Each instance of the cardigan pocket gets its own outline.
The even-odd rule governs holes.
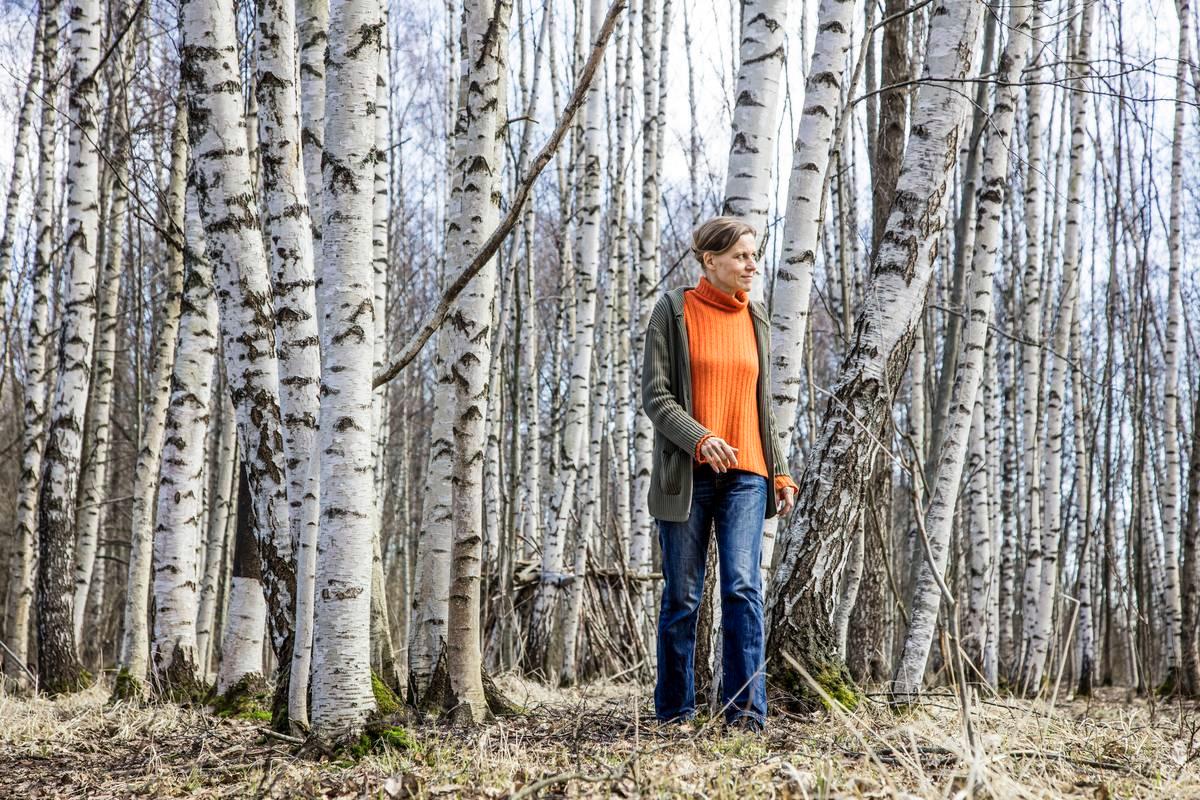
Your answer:
[[[659,474],[659,482],[660,488],[664,494],[677,495],[682,491],[682,477],[679,465],[679,457],[682,453],[677,447],[669,445],[662,450],[662,468]]]

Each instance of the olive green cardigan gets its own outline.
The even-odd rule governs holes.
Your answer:
[[[645,338],[642,366],[642,405],[654,428],[653,457],[648,501],[651,515],[660,520],[682,522],[689,518],[693,484],[693,454],[701,438],[710,432],[692,416],[691,377],[688,342],[684,314],[684,287],[668,291],[659,298],[652,312]],[[759,361],[757,396],[760,434],[769,475],[787,475],[786,460],[779,450],[774,417],[770,407],[769,321],[763,304],[750,300]],[[777,512],[773,481],[769,481],[765,518],[772,518]]]

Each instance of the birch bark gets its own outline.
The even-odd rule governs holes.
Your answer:
[[[1010,37],[998,65],[1001,77],[994,104],[977,201],[978,217],[975,228],[967,322],[949,405],[943,423],[943,445],[937,456],[937,468],[932,500],[925,514],[925,527],[934,564],[924,559],[912,603],[909,629],[892,684],[893,700],[906,703],[919,694],[941,600],[938,575],[944,572],[951,541],[951,529],[974,411],[979,406],[979,424],[982,429],[982,405],[977,397],[982,373],[987,334],[993,310],[992,290],[1001,233],[1000,224],[1008,173],[1009,142],[1014,125],[1016,102],[1015,88],[1027,58],[1031,41],[1029,5],[1013,5],[1010,9]],[[983,514],[979,543],[990,562],[990,550],[982,541],[991,537]],[[991,580],[982,578],[981,594],[987,591]]]
[[[740,217],[757,230],[759,249],[764,248],[767,238],[766,222],[770,204],[782,67],[784,60],[785,25],[789,3],[785,0],[743,0],[740,47],[740,61],[735,88],[735,102],[722,214]],[[754,283],[751,293],[753,299],[762,301],[764,281],[760,279]]]
[[[834,131],[841,112],[841,103],[855,2],[851,0],[822,0],[817,13],[817,35],[805,84],[804,105],[796,136],[783,229],[783,246],[772,303],[772,385],[770,389],[779,424],[777,434],[781,453],[789,455],[799,399],[805,335],[809,324],[810,288],[825,204],[825,188]],[[765,521],[762,548],[763,586],[768,585],[779,519]]]
[[[91,384],[83,446],[84,463],[80,475],[75,532],[75,555],[73,616],[74,636],[80,642],[96,556],[99,530],[105,507],[102,496],[107,488],[114,365],[116,354],[117,319],[125,252],[125,234],[129,196],[129,165],[132,158],[130,142],[127,85],[134,50],[128,41],[138,33],[132,30],[118,45],[116,75],[109,93],[112,158],[108,161],[111,178],[110,202],[103,241],[103,268],[99,270],[98,297],[98,317],[95,335]],[[138,21],[131,19],[132,6],[121,2],[117,23],[140,27]]]
[[[1080,254],[1080,229],[1082,210],[1082,172],[1087,133],[1087,92],[1084,79],[1088,63],[1094,4],[1085,4],[1082,10],[1075,59],[1072,63],[1070,162],[1067,191],[1067,207],[1062,257],[1062,299],[1051,350],[1056,355],[1050,358],[1049,389],[1046,400],[1046,425],[1047,447],[1045,493],[1045,522],[1041,540],[1041,575],[1036,591],[1035,617],[1022,667],[1020,687],[1025,694],[1032,695],[1040,691],[1049,647],[1058,579],[1058,553],[1063,521],[1061,492],[1064,400],[1070,341],[1070,328],[1079,293],[1077,273]]]
[[[322,238],[322,397],[319,428],[321,521],[317,546],[315,619],[312,662],[312,729],[322,735],[356,735],[375,706],[370,669],[370,600],[376,515],[372,431],[372,369],[375,345],[375,321],[372,234],[374,185],[376,84],[381,44],[385,29],[383,13],[378,0],[335,0],[330,7],[330,46],[327,58],[325,144],[322,164],[324,183]]]
[[[48,89],[52,78],[43,83],[41,77],[44,72],[45,30],[47,25],[45,9],[39,15],[30,67],[21,105],[17,115],[12,164],[8,190],[5,196],[4,217],[3,227],[0,231],[0,319],[7,319],[6,295],[21,195],[28,163],[29,142],[34,103],[39,91],[44,92]],[[52,10],[57,13],[58,4],[54,2]],[[57,20],[52,24],[57,33]]]
[[[482,521],[482,465],[485,436],[488,367],[491,359],[489,328],[496,277],[494,258],[459,296],[453,318],[454,432],[454,507],[446,659],[449,688],[443,709],[464,722],[478,722],[490,715],[483,688],[480,643],[480,560]],[[490,233],[498,218],[500,165],[497,141],[507,103],[504,91],[511,1],[507,0],[468,0],[464,6],[464,33],[467,49],[455,147],[455,171],[462,176],[448,221],[447,264],[465,265]]]
[[[844,663],[838,658],[832,620],[840,569],[861,514],[862,485],[869,475],[876,438],[887,423],[891,402],[904,374],[932,271],[931,250],[945,224],[947,191],[966,108],[966,99],[937,80],[922,82],[914,112],[910,137],[887,230],[876,253],[866,303],[857,320],[852,347],[824,415],[820,436],[800,483],[797,513],[784,532],[782,557],[768,596],[774,598],[768,609],[768,671],[793,695],[811,700],[813,693],[790,659],[833,690],[847,682]],[[978,2],[939,2],[932,8],[925,78],[960,81],[971,74],[971,56],[983,8]]]
[[[314,465],[321,374],[320,347],[315,290],[313,230],[309,217],[308,192],[302,161],[303,136],[300,119],[300,89],[297,85],[296,23],[293,0],[258,0],[256,26],[256,77],[255,86],[263,204],[262,226],[274,297],[274,331],[279,362],[279,399],[283,430],[283,451],[291,546],[296,555],[295,639],[292,651],[288,705],[289,723],[302,727],[308,724],[307,696],[312,633],[313,559],[318,523],[319,474]]]
[[[156,498],[168,407],[170,401],[177,344],[185,307],[190,311],[204,308],[204,290],[211,292],[211,272],[206,286],[202,276],[199,294],[184,301],[185,264],[189,262],[204,275],[207,267],[203,262],[203,238],[193,206],[191,223],[185,222],[188,160],[187,105],[177,102],[167,211],[174,240],[170,242],[168,293],[154,361],[154,378],[151,399],[143,417],[142,435],[134,475],[130,549],[127,573],[118,679],[114,694],[117,699],[144,695],[149,649],[149,638],[147,609],[152,564],[153,508]]]
[[[226,377],[237,414],[240,444],[253,503],[253,531],[258,541],[272,646],[279,669],[276,684],[275,725],[283,724],[292,651],[295,575],[287,505],[272,294],[257,209],[244,118],[240,106],[241,82],[237,64],[232,0],[184,0],[181,5],[183,89],[189,106],[189,137],[195,163],[194,180],[210,260],[214,267]]]
[[[101,41],[101,10],[98,0],[75,0],[69,5],[71,66],[69,112],[72,123],[69,128],[63,299],[57,379],[46,436],[38,508],[38,539],[39,553],[37,591],[40,688],[52,695],[75,691],[91,683],[78,660],[73,624],[71,579],[74,550],[74,515],[95,328],[97,253],[99,237],[99,157],[96,131],[97,82]]]
[[[204,254],[198,214],[194,201],[188,222],[188,261],[186,285],[161,462],[153,547],[154,630],[152,656],[156,689],[166,697],[189,698],[201,692],[202,678],[197,653],[196,621],[199,611],[197,554],[201,539],[207,437],[214,406],[212,382],[218,347],[217,312],[212,270]]]
[[[12,655],[4,653],[5,674],[20,684],[27,680],[24,669],[29,655],[29,619],[34,590],[37,543],[37,508],[41,463],[45,439],[49,331],[50,289],[52,270],[54,215],[57,80],[53,79],[56,71],[59,3],[51,0],[42,8],[43,72],[47,78],[41,97],[41,123],[38,146],[38,165],[34,219],[36,242],[31,280],[31,308],[26,338],[21,467],[18,489],[13,565],[7,590],[5,628]]]
[[[591,365],[596,335],[596,283],[600,261],[601,203],[601,144],[603,112],[603,92],[594,87],[588,94],[583,117],[583,171],[576,245],[578,255],[573,276],[576,289],[576,324],[563,431],[563,455],[559,467],[555,503],[557,514],[553,526],[544,537],[541,561],[541,576],[531,618],[527,656],[528,668],[549,675],[553,672],[547,658],[556,610],[561,600],[564,544],[579,486],[579,472],[586,457],[585,449],[591,397]],[[589,31],[598,31],[603,19],[604,9],[592,0]],[[580,48],[586,47],[586,38],[580,37]]]
[[[1185,94],[1189,91],[1188,78],[1190,22],[1190,0],[1176,0],[1180,28],[1177,64],[1170,188],[1168,301],[1164,354],[1165,378],[1164,399],[1163,448],[1166,464],[1165,484],[1162,490],[1162,524],[1164,541],[1166,608],[1166,634],[1168,638],[1168,665],[1165,685],[1173,691],[1180,678],[1181,661],[1184,657],[1182,637],[1183,619],[1179,558],[1181,511],[1180,439],[1178,428],[1180,353],[1183,308],[1181,287],[1183,254],[1182,233],[1183,159],[1185,129]]]

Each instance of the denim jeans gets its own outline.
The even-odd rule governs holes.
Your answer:
[[[766,477],[734,469],[720,475],[706,465],[695,466],[693,496],[689,519],[685,522],[658,521],[664,580],[658,628],[658,658],[655,703],[656,717],[663,721],[687,719],[695,715],[694,658],[697,622],[705,574],[705,557],[711,528],[715,527],[718,551],[723,638],[721,699],[727,721],[749,715],[763,722],[766,712],[763,611],[760,565],[762,534],[768,487]]]

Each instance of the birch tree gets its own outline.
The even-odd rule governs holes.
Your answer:
[[[554,618],[554,610],[560,604],[565,540],[575,506],[574,498],[581,487],[579,474],[586,456],[585,446],[591,405],[591,366],[596,334],[596,281],[599,270],[601,219],[601,149],[603,94],[597,88],[589,92],[582,121],[583,129],[582,188],[580,198],[580,218],[576,232],[577,262],[572,278],[576,286],[575,328],[563,434],[563,458],[558,467],[558,481],[554,505],[558,512],[552,528],[545,532],[542,549],[541,576],[531,618],[527,658],[531,668],[549,676],[551,671],[546,659]],[[594,0],[590,4],[590,31],[598,31],[603,19],[604,9]],[[581,38],[579,45],[582,50],[587,39]]]
[[[1077,43],[1072,63],[1070,160],[1067,194],[1067,208],[1062,256],[1061,308],[1054,329],[1049,385],[1046,401],[1046,446],[1045,517],[1041,543],[1041,575],[1037,589],[1036,616],[1026,647],[1019,685],[1026,694],[1036,694],[1040,689],[1050,641],[1058,577],[1058,552],[1063,523],[1061,487],[1062,475],[1063,419],[1071,321],[1079,296],[1078,278],[1082,203],[1082,173],[1087,134],[1087,94],[1084,78],[1087,68],[1094,3],[1082,6]]]
[[[946,417],[932,500],[925,513],[924,530],[928,538],[928,550],[914,594],[908,632],[892,684],[893,699],[904,702],[919,694],[937,615],[942,599],[939,584],[950,545],[951,530],[974,413],[978,417],[979,435],[984,436],[982,402],[976,402],[984,364],[986,340],[992,313],[992,290],[1001,233],[1001,216],[1008,177],[1008,158],[1016,108],[1016,86],[1031,46],[1030,5],[1013,5],[1010,9],[1009,29],[1010,37],[999,64],[1000,80],[992,112],[977,205],[967,324]],[[981,520],[981,541],[991,539],[986,523]],[[986,574],[980,577],[986,587],[991,583]]]
[[[309,220],[308,195],[301,159],[300,87],[296,83],[297,68],[294,3],[284,0],[257,0],[256,96],[264,215],[262,225],[274,296],[276,346],[279,359],[279,397],[283,428],[283,451],[291,545],[296,555],[297,588],[295,614],[295,636],[288,702],[289,721],[297,726],[308,724],[307,701],[312,629],[313,560],[318,521],[319,474],[311,467],[315,454],[321,366],[316,301],[312,227]]]
[[[851,0],[822,0],[817,13],[817,34],[804,91],[804,106],[796,135],[783,230],[783,246],[772,306],[772,378],[771,395],[779,424],[780,453],[788,454],[791,448],[792,423],[797,417],[805,337],[809,322],[810,291],[825,203],[825,189],[833,137],[839,117],[855,3]],[[765,522],[762,557],[766,585],[774,547],[778,518]]]
[[[457,719],[477,723],[490,715],[482,681],[479,620],[480,558],[482,521],[481,486],[487,391],[486,380],[491,357],[489,327],[495,280],[495,261],[485,266],[459,297],[454,313],[455,331],[451,370],[455,377],[453,533],[446,649],[448,692],[443,707]],[[468,0],[464,5],[464,33],[467,52],[455,143],[455,168],[463,177],[457,196],[451,200],[447,239],[447,264],[466,264],[495,226],[499,208],[499,153],[496,142],[503,116],[508,29],[511,6],[510,0]]]
[[[214,407],[212,380],[218,347],[217,312],[212,271],[204,252],[196,210],[189,221],[187,278],[161,462],[153,551],[154,633],[151,652],[156,686],[165,696],[194,697],[201,691],[202,677],[197,655],[196,621],[199,610],[197,557],[201,542],[206,458],[205,447]]]
[[[742,218],[759,232],[760,251],[767,238],[766,224],[772,184],[772,168],[775,156],[775,135],[781,87],[781,70],[784,60],[784,38],[788,4],[785,0],[743,0],[741,11],[740,65],[736,82],[732,131],[722,213]],[[754,283],[751,294],[756,301],[763,298],[763,283],[761,279]]]
[[[23,422],[13,557],[6,599],[6,626],[9,649],[4,658],[5,674],[19,682],[26,681],[25,669],[29,654],[28,639],[30,611],[33,599],[37,545],[37,508],[42,457],[44,450],[48,384],[47,373],[50,296],[54,218],[57,81],[53,79],[56,72],[59,5],[48,1],[42,8],[42,71],[47,78],[41,97],[41,122],[38,144],[38,165],[35,194],[34,219],[35,242],[31,280],[31,309],[26,336]]]
[[[932,8],[924,78],[915,104],[907,149],[888,226],[875,255],[866,302],[857,319],[851,348],[825,411],[817,444],[801,478],[796,514],[784,532],[782,558],[767,596],[775,598],[768,610],[768,670],[775,680],[795,696],[813,696],[796,665],[839,693],[846,683],[845,665],[838,656],[832,622],[839,569],[861,515],[860,499],[880,430],[885,427],[893,397],[905,369],[931,275],[931,249],[945,224],[947,188],[966,109],[966,99],[940,82],[968,78],[982,10],[980,3],[939,2]]]
[[[92,681],[79,662],[74,634],[71,590],[76,492],[89,386],[96,311],[96,279],[99,236],[99,160],[96,114],[101,36],[101,12],[98,0],[75,0],[68,8],[71,68],[68,113],[73,123],[69,127],[64,274],[64,310],[60,325],[57,378],[47,429],[38,502],[38,540],[39,554],[37,582],[39,687],[51,695],[71,692],[85,687]]]
[[[206,313],[206,292],[211,295],[211,275],[203,259],[203,238],[193,201],[191,220],[187,222],[186,193],[188,158],[187,106],[181,101],[176,104],[176,115],[167,203],[173,239],[168,243],[170,255],[169,287],[154,362],[154,377],[152,394],[146,411],[134,474],[131,534],[117,683],[113,694],[118,699],[140,697],[144,694],[149,650],[149,639],[147,606],[152,568],[154,505],[159,483],[159,473],[168,409],[171,397],[177,343],[185,312],[189,317],[189,326],[211,330],[215,316],[193,324],[190,317]],[[185,266],[188,261],[199,276],[189,280],[187,299],[183,297]]]
[[[1190,20],[1190,0],[1176,0],[1179,23],[1179,37],[1170,178],[1168,299],[1164,355],[1165,377],[1163,414],[1163,448],[1166,464],[1165,484],[1162,490],[1162,518],[1165,564],[1166,616],[1168,643],[1168,670],[1164,686],[1173,692],[1180,679],[1181,662],[1184,657],[1182,636],[1183,618],[1179,563],[1179,551],[1181,512],[1180,438],[1178,433],[1180,353],[1183,307],[1181,286],[1183,253],[1182,236],[1183,155],[1185,134],[1185,97],[1188,91],[1187,67],[1189,58]]]
[[[275,723],[282,726],[292,649],[295,577],[286,495],[272,297],[251,172],[244,117],[239,103],[241,83],[237,63],[231,0],[185,0],[181,5],[183,87],[189,110],[189,137],[195,165],[195,186],[207,249],[215,274],[226,376],[238,418],[239,444],[253,501],[253,530],[258,542],[272,647],[279,667]]]
[[[377,0],[336,0],[330,7],[330,45],[326,63],[326,114],[322,170],[324,182],[322,238],[324,270],[320,304],[324,318],[322,341],[322,396],[319,431],[321,523],[317,541],[315,622],[313,643],[312,712],[313,731],[325,736],[354,736],[375,706],[370,670],[370,601],[376,515],[372,431],[372,386],[376,317],[383,309],[375,309],[372,236],[374,184],[376,82],[384,24],[382,10]]]

